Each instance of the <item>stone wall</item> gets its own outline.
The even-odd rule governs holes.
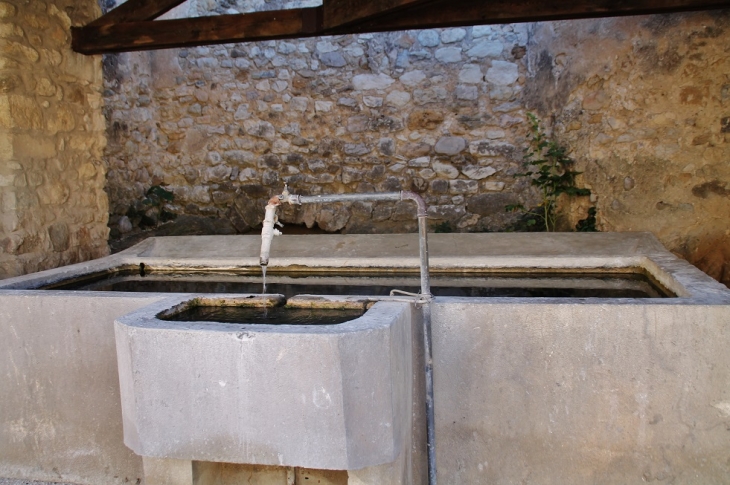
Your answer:
[[[598,196],[597,205],[602,228],[609,231],[652,231],[671,250],[681,255],[717,279],[730,286],[730,116],[730,10],[700,13],[537,24],[528,49],[530,69],[524,104],[546,118],[553,117],[556,136],[572,149],[580,170],[585,172],[583,181]]]
[[[219,222],[216,231],[245,232],[260,223],[264,202],[288,183],[294,192],[306,194],[414,189],[427,199],[432,230],[493,231],[508,229],[518,216],[503,209],[510,203],[537,204],[538,195],[525,178],[518,178],[527,142],[527,112],[535,112],[558,142],[568,147],[582,172],[577,183],[593,189],[593,199],[566,201],[564,208],[573,223],[585,216],[587,205],[596,204],[601,230],[650,230],[669,247],[726,283],[730,277],[730,228],[727,216],[730,172],[727,144],[729,84],[726,46],[730,35],[727,11],[670,15],[429,30],[228,45],[106,56],[105,96],[110,144],[107,150],[113,239],[156,224],[165,211]],[[409,205],[384,203],[286,208],[281,220],[333,232],[396,232],[416,230]],[[279,6],[268,3],[196,1],[177,14],[221,13]],[[161,185],[176,198],[163,206],[144,197],[149,188]]]
[[[108,201],[104,191],[105,171],[102,161],[105,138],[101,91],[102,73],[99,59],[75,54],[70,49],[70,25],[86,23],[99,15],[99,8],[93,0],[0,1],[0,278],[36,271],[102,256],[108,253],[107,239]]]
[[[264,42],[106,56],[106,96],[109,124],[109,182],[113,235],[123,234],[143,219],[145,191],[160,184],[176,196],[170,212],[226,219],[236,231],[243,232],[261,223],[264,203],[288,183],[293,191],[304,194],[412,190],[425,194],[433,225],[446,223],[451,230],[497,230],[515,216],[505,213],[504,205],[516,201],[519,183],[512,177],[522,160],[523,130],[514,128],[524,123],[524,108],[519,101],[526,79],[527,24]],[[287,209],[281,219],[329,231],[360,232],[415,231],[416,223],[410,202]],[[156,221],[160,207],[148,209],[147,224]],[[138,217],[125,218],[131,206]]]

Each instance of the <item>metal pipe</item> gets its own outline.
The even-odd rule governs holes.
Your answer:
[[[421,307],[423,323],[424,366],[426,385],[427,445],[428,469],[428,485],[436,485],[435,424],[432,347],[431,342],[431,300],[427,235],[428,231],[427,222],[427,208],[425,202],[418,194],[408,191],[376,193],[350,194],[336,194],[305,196],[290,194],[286,186],[281,195],[274,197],[269,201],[269,205],[275,207],[284,202],[296,205],[315,203],[354,202],[355,201],[389,201],[410,200],[416,202],[418,223],[421,289],[417,302]],[[262,246],[262,256],[265,250]],[[268,263],[268,248],[266,251]]]

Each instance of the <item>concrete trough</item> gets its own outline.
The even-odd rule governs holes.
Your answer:
[[[125,443],[138,454],[147,457],[342,470],[359,469],[393,462],[410,447],[411,367],[411,305],[401,302],[377,302],[359,318],[337,325],[278,325],[167,321],[157,316],[189,302],[191,297],[183,296],[164,300],[117,319],[115,325]],[[197,297],[212,306],[222,299],[228,305],[251,302],[245,295],[210,295]],[[331,306],[351,307],[357,299],[328,299]],[[309,305],[310,299],[288,301],[288,306]]]
[[[651,234],[434,234],[429,237],[432,270],[457,273],[499,270],[643,271],[677,296],[670,298],[475,298],[436,297],[432,305],[437,451],[439,483],[644,483],[648,481],[707,484],[724,483],[730,474],[730,352],[730,291],[663,248]],[[111,257],[0,282],[0,389],[0,476],[85,483],[124,484],[139,478],[151,483],[216,483],[225,469],[201,455],[170,454],[168,458],[140,457],[123,445],[121,383],[115,349],[114,321],[149,305],[167,306],[163,299],[193,297],[160,293],[115,293],[37,289],[45,285],[119,267],[208,268],[256,271],[260,238],[253,236],[198,236],[151,239]],[[354,272],[418,268],[418,241],[415,234],[393,235],[288,236],[273,239],[269,271],[286,268],[304,273],[325,272],[333,268]],[[420,357],[419,312],[411,310],[410,390],[414,402],[406,423],[396,423],[398,414],[391,411],[392,426],[402,425],[411,443],[397,450],[396,433],[380,456],[397,461],[348,471],[331,483],[424,484],[423,394]],[[356,372],[342,352],[346,337],[323,336],[341,350],[318,356],[328,369],[327,384]],[[288,469],[266,466],[245,473],[278,474],[273,483],[288,483]],[[335,466],[360,466],[342,451]],[[223,390],[211,369],[211,393]],[[339,390],[345,411],[347,385],[339,384]],[[175,468],[181,480],[168,479]],[[204,396],[202,382],[193,385]],[[307,340],[287,334],[283,339]],[[303,452],[286,450],[284,457]],[[191,367],[183,358],[178,365]]]

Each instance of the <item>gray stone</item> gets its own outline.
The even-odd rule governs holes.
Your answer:
[[[462,173],[471,179],[476,180],[481,180],[490,176],[497,172],[497,170],[490,166],[478,166],[470,165],[462,168]]]
[[[351,133],[357,133],[365,131],[368,129],[369,119],[368,117],[361,115],[353,116],[348,118],[346,123],[347,131]]]
[[[465,215],[465,208],[460,205],[442,205],[438,206],[428,206],[428,215],[429,219],[448,220],[455,220],[459,219]]]
[[[440,37],[441,42],[445,44],[458,42],[464,39],[466,35],[466,30],[462,28],[449,28],[442,31]]]
[[[378,149],[381,154],[388,156],[392,156],[395,152],[395,141],[391,138],[381,138],[378,143]]]
[[[382,74],[362,74],[354,76],[352,81],[355,89],[363,91],[372,90],[380,90],[385,89],[395,82],[390,76],[380,73]]]
[[[273,140],[276,135],[276,131],[272,124],[268,122],[264,121],[246,120],[244,123],[244,128],[247,134],[257,137],[262,138],[269,140]]]
[[[444,47],[436,50],[435,56],[438,61],[445,63],[454,63],[462,61],[461,53],[461,49],[457,47]]]
[[[514,102],[503,103],[499,105],[494,107],[493,110],[496,113],[502,113],[516,111],[522,109],[523,105],[516,101],[512,101]]]
[[[340,52],[334,51],[336,52],[328,52],[320,54],[319,58],[322,63],[328,67],[333,67],[337,68],[345,66],[347,62],[344,57]]]
[[[455,155],[466,149],[467,143],[465,139],[461,137],[449,136],[446,136],[439,138],[434,147],[436,153],[444,155]]]
[[[392,105],[397,107],[401,107],[406,106],[410,102],[411,98],[410,93],[403,91],[394,90],[387,95],[385,100],[387,104]]]
[[[482,82],[484,78],[480,66],[476,64],[467,64],[462,67],[459,73],[459,82],[467,84],[476,84]]]
[[[435,194],[445,194],[449,189],[449,180],[438,179],[431,182],[431,191]]]
[[[297,48],[295,44],[289,42],[283,41],[281,41],[277,43],[277,49],[279,53],[287,55],[287,54],[291,54],[297,51]]]
[[[244,104],[240,104],[242,105],[239,105],[234,115],[234,120],[238,121],[245,120],[249,119],[251,117],[251,113],[248,110],[248,105]]]
[[[410,66],[409,57],[409,53],[407,50],[403,50],[399,52],[395,62],[395,67],[404,69],[409,67]]]
[[[494,60],[492,66],[488,69],[485,77],[488,82],[500,85],[508,85],[517,81],[519,74],[518,65],[511,62]]]
[[[426,156],[422,156],[424,157],[419,157],[408,161],[408,166],[411,167],[428,167],[430,164],[430,157]]]
[[[449,192],[452,194],[470,194],[477,193],[479,188],[479,183],[475,180],[467,180],[460,179],[456,180],[449,180]]]
[[[343,150],[346,155],[355,156],[359,156],[364,155],[371,152],[372,148],[369,147],[364,144],[360,143],[356,144],[351,143],[347,143],[343,145]]]
[[[437,31],[433,30],[423,30],[418,33],[417,38],[420,44],[424,47],[434,47],[440,44],[440,40],[439,35]]]
[[[351,107],[356,107],[357,105],[357,100],[347,97],[342,97],[337,100],[337,104],[342,106]]]
[[[255,72],[251,74],[251,79],[255,80],[270,79],[274,78],[276,77],[276,73],[274,71],[270,70],[265,70],[267,71],[261,71]]]
[[[316,43],[316,50],[321,53],[328,53],[332,52],[337,51],[340,47],[327,40],[323,40]]]
[[[305,97],[298,96],[294,97],[290,100],[290,106],[292,110],[303,112],[307,110],[309,103],[309,99]]]
[[[68,225],[64,222],[57,222],[48,227],[48,234],[54,251],[59,252],[66,251],[70,246],[70,233]]]
[[[120,233],[124,234],[130,232],[133,228],[132,224],[129,218],[125,215],[121,217],[120,218],[117,224],[117,229],[118,229]]]
[[[494,26],[488,25],[479,25],[472,27],[472,37],[475,38],[483,37],[490,34],[495,33],[496,29]]]
[[[363,96],[363,103],[367,106],[371,108],[377,108],[382,106],[383,104],[383,99],[382,97],[370,96]]]
[[[400,82],[407,86],[412,87],[416,86],[425,80],[426,76],[424,72],[420,70],[414,70],[406,73],[402,75],[399,79]]]
[[[451,164],[436,160],[432,162],[432,168],[439,176],[444,177],[450,179],[456,179],[459,175],[459,170]]]
[[[215,165],[221,162],[222,160],[221,154],[215,151],[211,151],[209,152],[208,152],[206,157],[211,164]]]
[[[478,99],[478,87],[471,85],[457,85],[455,92],[456,98],[459,100],[463,100],[472,101]]]
[[[498,41],[481,41],[475,45],[466,52],[467,56],[472,57],[480,58],[489,57],[500,57],[503,50],[503,44]]]
[[[363,176],[362,172],[358,168],[345,166],[342,170],[341,177],[342,183],[347,184],[358,181],[362,180]]]
[[[333,104],[331,101],[327,101],[317,100],[315,102],[315,111],[322,112],[329,112],[332,110]]]

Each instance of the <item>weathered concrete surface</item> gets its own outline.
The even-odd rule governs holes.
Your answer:
[[[437,297],[433,312],[439,484],[485,483],[594,484],[639,484],[649,482],[696,484],[723,484],[730,475],[730,385],[730,307],[709,305],[688,306],[666,305],[641,306],[615,301],[603,303],[564,303],[537,301],[516,305],[504,299],[447,301]]]
[[[123,445],[118,375],[116,366],[113,322],[115,318],[159,299],[156,295],[125,296],[55,292],[4,291],[0,296],[0,387],[3,391],[0,400],[0,476],[44,480],[58,480],[86,484],[103,483],[112,484],[133,483],[142,476],[141,460]]]
[[[433,308],[438,456],[440,483],[639,483],[656,480],[703,484],[722,483],[727,475],[729,363],[727,359],[730,291],[660,246],[655,237],[645,233],[603,234],[433,234],[430,238],[433,268],[593,268],[642,267],[680,296],[672,299],[471,299],[437,298]],[[114,340],[111,335],[111,319],[168,295],[101,294],[18,290],[117,265],[147,264],[157,266],[237,268],[257,265],[260,238],[253,236],[152,239],[130,250],[96,261],[2,281],[0,285],[0,317],[16,325],[0,325],[1,386],[13,391],[0,397],[0,475],[47,480],[62,479],[86,484],[123,483],[123,477],[141,476],[141,461],[121,444],[121,415],[116,393]],[[378,236],[275,237],[270,267],[282,268],[294,264],[317,268],[336,266],[358,269],[378,267],[418,267],[416,234]],[[192,462],[194,480],[208,478],[231,484],[250,471],[287,483],[285,469]],[[352,483],[399,483],[391,470],[373,467],[352,472],[347,479]],[[415,425],[411,451],[414,463],[423,463],[423,426]],[[421,358],[414,353],[414,396],[423,395],[418,375]],[[34,423],[22,440],[15,439],[16,422]],[[87,315],[104,315],[111,310],[103,325],[90,324]],[[98,444],[99,455],[81,455],[90,441]],[[415,423],[422,423],[423,406],[414,398]],[[414,465],[412,483],[423,483],[423,468]],[[101,331],[104,339],[86,339],[92,330]],[[325,477],[327,472],[308,471],[310,477]],[[37,376],[32,387],[22,376]],[[329,483],[344,483],[340,474]],[[82,421],[80,411],[95,419]],[[103,368],[106,378],[94,378]]]
[[[155,315],[191,298],[184,297],[165,300],[115,320],[125,443],[139,455],[158,458],[345,470],[392,463],[410,448],[410,412],[412,393],[410,307],[407,303],[379,302],[357,319],[337,325],[314,326],[276,325],[238,325],[161,321]]]

